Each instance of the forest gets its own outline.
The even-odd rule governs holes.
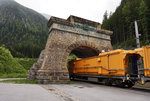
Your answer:
[[[39,13],[23,6],[12,0],[3,0],[1,1],[0,2],[0,11],[0,46],[2,46],[10,50],[12,55],[15,57],[19,57],[23,58],[27,57],[32,58],[37,58],[44,47],[45,46],[48,35],[48,29],[47,24],[48,20],[43,16]]]
[[[128,49],[132,49],[136,48],[136,41],[135,32],[134,21],[136,20],[138,24],[138,28],[140,35],[141,33],[140,40],[141,46],[150,44],[150,1],[148,0],[122,0],[120,4],[117,8],[115,12],[114,13],[105,11],[104,18],[102,24],[102,28],[113,31],[113,35],[111,36],[113,48],[115,49],[117,48]]]

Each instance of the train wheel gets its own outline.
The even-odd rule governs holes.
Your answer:
[[[133,87],[133,84],[128,84],[127,88],[129,88]]]
[[[74,77],[70,76],[70,80],[74,80]]]
[[[124,88],[130,88],[135,85],[131,82],[124,82],[126,83],[122,83],[121,86]]]
[[[134,86],[134,82],[129,81],[123,82],[121,81],[123,80],[116,80],[115,83],[116,85],[122,88],[132,88],[130,87]]]
[[[133,84],[130,80],[126,85],[127,85],[127,88],[130,88],[134,86],[134,82]]]
[[[123,88],[125,87],[125,84],[121,81],[123,80],[116,80],[115,82],[116,86]]]
[[[125,83],[123,82],[121,83],[120,83],[119,87],[124,88],[126,87]]]
[[[112,84],[111,80],[105,79],[104,81],[105,85],[109,86],[113,85]]]

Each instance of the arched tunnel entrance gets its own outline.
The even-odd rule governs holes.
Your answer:
[[[69,70],[69,62],[77,58],[86,58],[96,56],[100,55],[99,54],[100,50],[99,50],[93,47],[95,46],[91,45],[90,47],[82,44],[78,45],[80,44],[74,44],[76,45],[72,45],[68,48],[69,50],[69,51],[67,55],[68,55],[66,64],[68,72],[69,76],[70,75]],[[73,48],[70,48],[71,47]]]
[[[99,51],[93,48],[85,46],[81,46],[77,47],[72,50],[71,51],[67,59],[67,67],[69,70],[69,62],[77,58],[86,58],[94,56],[98,56],[99,55]]]
[[[79,58],[85,58],[89,57],[96,56],[99,54],[99,51],[95,49],[88,47],[84,46],[80,46],[72,50],[70,54],[74,54]]]

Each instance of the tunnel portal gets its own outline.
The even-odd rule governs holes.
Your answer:
[[[27,79],[32,80],[36,79],[39,83],[44,83],[44,84],[48,83],[61,82],[59,83],[66,82],[69,80],[69,75],[67,67],[67,63],[68,55],[72,53],[81,58],[91,57],[92,56],[96,56],[103,50],[107,51],[112,49],[110,35],[113,33],[110,31],[101,29],[101,24],[99,23],[88,20],[74,16],[70,16],[67,20],[55,17],[51,17],[48,23],[49,31],[49,36],[44,50],[42,51],[38,60],[32,67],[29,72]]]

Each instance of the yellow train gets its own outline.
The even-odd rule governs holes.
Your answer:
[[[144,47],[133,50],[124,50],[120,49],[114,50],[107,52],[100,53],[99,56],[92,57],[88,58],[78,59],[74,60],[69,63],[69,69],[70,79],[78,78],[82,79],[95,78],[99,81],[101,81],[105,82],[106,85],[110,85],[114,84],[118,85],[122,87],[132,87],[135,83],[135,82],[140,80],[142,83],[150,81],[150,46],[144,46]]]

